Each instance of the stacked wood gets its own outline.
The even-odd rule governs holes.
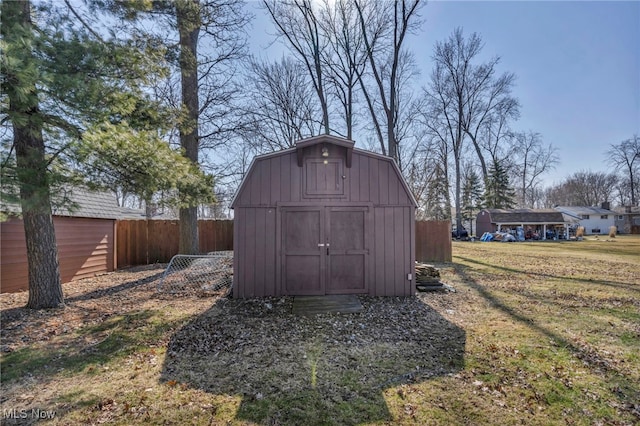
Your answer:
[[[416,282],[416,286],[419,291],[423,291],[438,290],[443,289],[443,284],[440,280],[440,274],[437,268],[431,265],[416,262],[415,268]]]
[[[435,283],[439,282],[440,278],[440,274],[438,270],[434,266],[426,264],[420,263],[416,263],[415,269],[416,277],[416,282],[424,284]]]

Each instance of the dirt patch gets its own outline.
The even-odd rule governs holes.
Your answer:
[[[27,292],[0,294],[2,330],[1,328],[2,351],[7,352],[19,349],[34,343],[41,343],[50,341],[52,337],[72,333],[81,328],[102,323],[115,316],[143,310],[161,308],[166,305],[189,312],[196,312],[211,305],[211,298],[165,296],[156,292],[156,287],[166,265],[150,265],[104,274],[96,277],[71,282],[63,285],[65,300],[65,308],[34,311],[25,308],[28,296]]]

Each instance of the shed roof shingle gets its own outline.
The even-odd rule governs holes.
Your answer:
[[[554,223],[558,224],[574,222],[574,218],[568,216],[559,211],[551,209],[486,209],[490,215],[492,223],[508,223],[512,224],[519,223],[523,224],[544,223]]]
[[[115,195],[108,192],[101,192],[93,191],[83,188],[76,187],[64,190],[64,193],[52,193],[52,199],[60,201],[65,197],[70,200],[73,206],[54,207],[51,213],[55,216],[108,219],[144,219],[144,211],[119,207]],[[2,203],[2,211],[14,214],[21,214],[21,209],[18,204],[8,203]]]

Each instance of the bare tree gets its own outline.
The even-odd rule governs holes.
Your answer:
[[[488,179],[489,171],[483,150],[487,150],[491,155],[491,164],[504,164],[504,158],[499,158],[502,144],[508,134],[508,121],[518,115],[518,102],[510,95],[515,76],[509,72],[496,77],[496,68],[500,58],[493,58],[488,63],[474,64],[483,47],[480,37],[474,33],[466,40],[461,28],[457,28],[445,41],[436,43],[433,56],[434,66],[425,94],[427,106],[424,116],[428,130],[442,141],[449,144],[455,171],[455,186],[454,191],[457,229],[462,227],[461,206],[461,162],[465,147],[465,140],[467,136],[471,141],[482,170],[484,181]]]
[[[636,206],[640,197],[638,195],[638,182],[640,174],[640,138],[637,134],[631,138],[623,141],[618,144],[611,144],[610,148],[607,152],[608,159],[615,168],[624,174],[624,179],[628,184],[631,205]]]
[[[511,158],[512,164],[511,171],[515,181],[518,182],[517,189],[517,196],[518,204],[522,207],[533,207],[536,202],[536,198],[541,182],[541,177],[546,173],[554,169],[559,162],[557,151],[551,144],[544,146],[542,140],[542,136],[536,132],[529,131],[527,132],[520,132],[515,135]]]
[[[361,0],[355,2],[369,63],[369,69],[376,89],[370,91],[363,83],[361,86],[365,94],[371,115],[384,152],[385,145],[382,139],[383,132],[381,128],[383,122],[386,128],[386,151],[390,157],[398,161],[397,115],[399,108],[399,89],[403,80],[401,75],[402,63],[408,61],[403,45],[407,35],[419,26],[419,12],[421,5],[420,0],[397,0],[387,3],[373,1],[366,3]],[[372,100],[374,91],[377,95],[383,114],[383,118],[379,119]],[[385,31],[385,26],[389,28],[388,32]]]
[[[246,141],[254,146],[257,152],[273,151],[292,147],[296,140],[319,134],[322,123],[316,120],[319,110],[309,79],[299,63],[289,58],[283,58],[278,62],[262,62],[254,60],[250,63],[250,67],[247,84],[249,88],[247,95],[245,119],[249,124],[244,132]]]
[[[367,61],[367,53],[364,47],[364,42],[354,3],[348,0],[337,0],[332,6],[325,0],[321,14],[320,25],[329,41],[328,48],[323,52],[322,59],[323,65],[327,70],[327,76],[330,83],[333,96],[338,100],[341,106],[345,124],[345,134],[348,139],[353,139],[356,96],[357,87]]]
[[[571,175],[559,184],[548,188],[546,192],[547,206],[555,206],[559,205],[572,206],[596,206],[606,201],[610,201],[614,193],[618,178],[614,173],[609,174],[602,172],[580,171]]]
[[[330,134],[329,111],[327,92],[325,85],[325,72],[322,61],[323,56],[328,44],[328,39],[320,26],[318,12],[314,7],[311,0],[263,0],[263,4],[276,27],[278,36],[284,38],[298,59],[305,65],[322,110],[322,122],[325,134]]]
[[[510,125],[512,121],[518,118],[519,114],[519,105],[517,101],[511,97],[509,101],[501,102],[497,104],[495,109],[483,120],[481,124],[474,133],[474,139],[481,149],[480,152],[488,154],[489,160],[493,162],[498,161],[503,161],[509,154],[509,148],[513,145],[515,137],[515,133],[511,130]],[[480,162],[485,161],[485,167],[487,158],[483,156]],[[477,145],[473,145],[478,153]],[[487,171],[481,168],[483,174]]]

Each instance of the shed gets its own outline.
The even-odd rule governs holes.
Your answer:
[[[565,237],[570,233],[568,231],[570,226],[577,223],[580,218],[552,209],[483,209],[478,214],[476,220],[477,234],[481,235],[486,232],[507,231],[512,228],[521,227],[527,230],[538,233],[541,239],[546,239],[547,231],[561,231]]]
[[[354,141],[328,135],[322,135],[299,141],[292,148],[256,157],[251,164],[232,202],[234,213],[234,272],[233,295],[239,298],[288,295],[364,294],[375,296],[407,296],[415,293],[414,265],[415,261],[415,200],[394,161],[389,157],[354,148]]]
[[[81,188],[73,188],[68,195],[77,208],[73,209],[59,208],[53,211],[53,219],[56,235],[61,279],[63,283],[115,270],[117,266],[115,258],[115,233],[116,219],[122,215],[113,194],[89,191]],[[9,214],[9,220],[0,223],[0,260],[1,266],[0,289],[2,293],[28,290],[28,272],[26,254],[26,246],[23,221],[19,218],[20,208],[15,205],[3,205],[3,211]]]

